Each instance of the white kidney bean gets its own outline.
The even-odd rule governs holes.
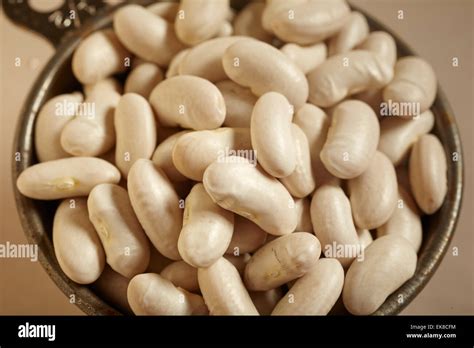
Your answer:
[[[360,101],[354,100],[349,100],[341,103],[336,107],[332,116],[332,123],[328,132],[326,141],[320,153],[320,157],[326,168],[333,175],[342,179],[350,179],[358,176],[366,170],[376,151],[380,132],[378,120],[372,109],[366,104]]]
[[[399,185],[398,190],[398,201],[396,209],[387,222],[383,225],[377,228],[377,237],[381,237],[385,235],[399,235],[406,238],[412,245],[415,251],[418,252],[422,241],[422,225],[419,211],[414,200],[409,192]]]
[[[139,95],[134,93],[129,93],[122,96],[116,108],[115,113],[116,147],[116,164],[126,178],[131,167],[137,160],[142,158],[147,159],[151,158],[156,146],[156,124],[154,115],[152,110],[146,99]]]
[[[170,281],[157,274],[151,273],[146,273],[137,275],[131,279],[127,291],[127,295],[128,301],[133,311],[137,315],[207,315],[208,311],[202,297],[191,293],[183,289],[175,287]]]
[[[321,243],[322,251],[326,257],[338,259],[344,267],[349,266],[354,258],[358,256],[359,241],[356,229],[353,222],[350,202],[343,191],[339,186],[332,184],[327,184],[318,188],[314,194],[311,203],[311,218],[315,233]],[[339,248],[342,248],[342,252],[338,253]]]
[[[287,56],[271,45],[251,39],[247,39],[238,41],[229,47],[225,52],[222,58],[222,62],[224,70],[229,78],[239,84],[245,87],[249,87],[255,95],[260,96],[271,91],[283,94],[296,109],[297,109],[305,103],[308,97],[308,83],[302,71]]]
[[[358,237],[359,239],[359,243],[363,249],[367,248],[373,241],[373,238],[371,233],[370,230],[366,229],[357,229]]]
[[[101,184],[94,187],[89,196],[87,201],[87,205],[89,213],[89,218],[98,234],[106,255],[107,263],[117,272],[128,278],[145,271],[149,262],[150,252],[149,243],[138,220],[135,215],[126,190],[118,185],[108,184]]]
[[[250,2],[238,13],[233,22],[235,35],[241,35],[254,38],[264,42],[271,43],[273,36],[272,34],[265,30],[262,26],[261,20],[265,5],[263,2]]]
[[[128,76],[125,83],[124,88],[124,93],[135,93],[140,95],[146,99],[148,99],[151,92],[156,85],[163,80],[163,74],[160,67],[152,63],[143,62],[145,63],[140,64],[133,69]]]
[[[161,17],[166,20],[170,22],[174,22],[175,19],[179,9],[179,3],[175,2],[157,2],[147,6],[146,9],[156,15]]]
[[[182,58],[178,66],[178,75],[192,75],[204,78],[212,82],[217,82],[228,79],[222,64],[222,57],[227,48],[233,44],[245,38],[241,36],[233,36],[229,37],[221,37],[212,39],[201,43],[189,49],[188,53]]]
[[[61,202],[54,216],[53,231],[53,239],[54,251],[59,264],[64,273],[71,279],[77,283],[82,284],[88,284],[97,280],[103,271],[105,264],[105,254],[98,236],[95,231],[94,227],[89,220],[88,215],[86,198],[78,198],[71,200],[65,200]]]
[[[241,254],[253,252],[260,248],[265,242],[268,234],[257,225],[251,221],[245,218],[235,214],[234,219],[234,229],[230,243],[226,251],[227,254],[233,254],[237,256]]]
[[[235,19],[236,13],[236,12],[232,7],[228,7],[226,17],[226,21],[231,22]]]
[[[268,32],[272,33],[271,22],[277,14],[281,11],[288,11],[297,4],[306,2],[308,0],[269,0],[265,2],[265,6],[262,13],[261,20],[262,27]]]
[[[350,14],[346,21],[338,33],[332,37],[329,41],[329,46],[328,48],[330,56],[341,53],[345,53],[351,50],[355,47],[363,42],[369,34],[369,26],[365,17],[359,12],[355,11],[350,13]]]
[[[420,113],[429,109],[436,97],[437,83],[435,72],[429,63],[423,59],[418,57],[410,56],[404,57],[398,60],[395,65],[395,70],[393,78],[383,91],[383,96],[384,100],[399,103],[408,102],[419,103]]]
[[[314,191],[315,187],[315,180],[311,161],[310,148],[305,134],[297,124],[292,124],[292,137],[295,143],[296,163],[295,169],[293,171],[290,175],[280,179],[280,180],[288,190],[294,197],[301,198],[305,197]]]
[[[77,108],[77,104],[83,102],[83,95],[79,92],[75,92],[70,94],[64,94],[54,97],[46,102],[41,108],[36,119],[35,126],[34,138],[36,154],[39,162],[44,162],[63,158],[71,156],[61,147],[60,141],[62,129],[73,119],[76,114]]]
[[[199,292],[199,285],[197,275],[197,268],[191,266],[184,261],[177,261],[170,264],[163,269],[160,274],[162,277],[172,282],[176,287],[184,289],[190,292]]]
[[[247,289],[257,291],[263,291],[273,289],[291,280],[301,277],[314,266],[319,258],[321,251],[321,246],[319,240],[312,234],[305,232],[295,232],[288,235],[282,236],[266,244],[255,253],[248,262],[245,269],[244,279]]]
[[[310,200],[305,198],[301,198],[299,199],[295,199],[295,209],[297,213],[297,217],[298,223],[294,231],[300,231],[312,233],[313,232],[313,228],[311,220],[310,207]]]
[[[224,80],[216,84],[216,86],[220,91],[224,97],[226,108],[226,116],[223,125],[229,127],[250,127],[251,114],[254,106],[258,98],[247,88],[245,88],[230,80]]]
[[[182,223],[183,210],[180,206],[179,198],[171,183],[162,170],[155,166],[152,161],[144,159],[138,159],[130,170],[127,185],[132,206],[136,214],[148,237],[159,252],[169,259],[176,260],[180,260],[181,256],[179,254],[177,245]]]
[[[393,67],[386,62],[381,60],[375,53],[364,50],[354,50],[349,52],[336,55],[331,57],[319,65],[307,75],[309,87],[309,101],[317,106],[326,107],[332,106],[341,101],[348,96],[372,88],[380,88],[389,83],[393,76]]]
[[[271,314],[274,315],[326,315],[334,305],[342,292],[344,281],[344,271],[341,265],[337,260],[331,259],[319,259],[314,267],[295,282],[288,292],[278,303]]]
[[[81,41],[74,53],[72,59],[72,70],[75,76],[81,83],[88,84],[97,82],[111,75],[125,71],[127,69],[126,58],[130,59],[131,55],[121,44],[113,30],[107,29],[102,31],[98,31],[93,33]]]
[[[175,22],[175,32],[179,39],[185,44],[193,46],[213,37],[217,35],[220,29],[227,18],[229,11],[229,0],[181,0],[179,10]]]
[[[387,235],[377,239],[369,246],[365,250],[363,261],[354,261],[347,272],[343,292],[343,298],[344,304],[348,311],[355,315],[369,315],[376,311],[391,293],[392,293],[406,281],[413,276],[416,266],[417,256],[412,246],[405,238],[393,235]]]
[[[104,154],[113,148],[115,144],[114,113],[116,107],[120,99],[120,89],[116,80],[109,78],[85,87],[86,97],[83,105],[78,110],[77,116],[67,124],[66,124],[61,133],[60,141],[63,149],[70,154],[76,156],[96,156]]]
[[[324,61],[327,57],[327,46],[323,43],[319,43],[309,46],[300,46],[296,44],[288,43],[279,49],[292,61],[299,67],[304,74],[308,73],[314,69]]]
[[[188,53],[191,50],[188,48],[189,49],[184,49],[182,50],[173,57],[165,74],[166,78],[168,78],[179,75],[179,66],[184,58]]]
[[[178,249],[180,254],[187,263],[197,268],[208,267],[224,255],[230,243],[232,237],[234,226],[234,217],[233,213],[222,208],[213,201],[201,183],[197,183],[193,188],[187,197],[185,203],[185,208],[183,220],[183,225],[178,242]]]
[[[180,173],[186,177],[198,181],[202,181],[205,170],[214,160],[223,161],[227,154],[232,154],[232,152],[248,154],[252,151],[250,136],[250,132],[248,128],[220,128],[215,130],[194,131],[181,136],[175,143],[172,154],[173,164]]]
[[[215,161],[205,171],[203,181],[206,190],[216,203],[224,208],[249,219],[258,225],[269,234],[282,235],[293,232],[297,224],[297,218],[293,199],[284,186],[276,179],[268,175],[261,169],[247,159],[236,156],[228,156],[222,163]]]
[[[176,133],[168,137],[159,143],[152,157],[152,160],[155,165],[163,170],[168,178],[173,182],[182,182],[188,179],[178,171],[175,166],[173,162],[172,157],[173,149],[179,138],[186,134],[190,131],[185,130]]]
[[[248,292],[243,283],[238,271],[232,264],[224,258],[220,258],[208,268],[198,268],[198,279],[200,288],[206,304],[211,315],[258,315],[258,312],[250,297]]]
[[[311,104],[307,103],[298,110],[294,115],[293,122],[301,128],[305,134],[309,144],[311,159],[311,163],[316,182],[316,186],[319,186],[323,184],[333,177],[327,170],[320,158],[320,154],[326,139],[330,123],[329,119],[324,111],[318,107]]]
[[[217,87],[207,80],[195,76],[181,75],[172,77],[161,82],[154,88],[150,96],[150,102],[156,113],[160,125],[167,127],[173,127],[180,126],[184,128],[191,128],[196,130],[213,129],[220,127],[224,121],[226,112],[225,101]]]
[[[290,1],[284,6],[273,13],[269,20],[269,26],[278,38],[286,42],[292,42],[303,45],[313,44],[322,41],[338,32],[346,22],[350,13],[350,9],[345,0],[319,0],[317,1]]]
[[[217,37],[231,37],[233,34],[234,29],[233,28],[232,24],[228,21],[224,21],[221,26],[218,33],[217,32]]]
[[[120,41],[125,47],[138,56],[146,60],[162,66],[167,66],[174,55],[185,47],[178,39],[173,29],[173,24],[147,10],[141,6],[131,4],[120,8],[114,15],[113,23],[114,29]]]
[[[374,229],[386,223],[395,210],[398,198],[398,187],[395,169],[390,160],[382,153],[377,151],[374,156],[367,169],[359,176],[348,181],[348,188],[350,193],[350,197],[352,213],[356,226],[363,229]]]
[[[387,62],[390,66],[394,66],[397,58],[397,50],[395,41],[393,37],[389,34],[383,31],[372,31],[367,37],[357,48],[365,50],[371,51],[378,55],[381,60]]]
[[[122,95],[123,89],[121,83],[119,83],[117,79],[112,77],[108,77],[93,83],[83,85],[83,90],[86,98],[97,93],[115,92]]]
[[[270,174],[275,177],[280,178],[286,177],[293,173],[296,167],[296,146],[294,136],[292,132],[292,121],[293,111],[291,106],[286,98],[282,94],[274,92],[268,92],[260,97],[257,101],[252,111],[250,130],[253,149],[256,151],[259,164]]]
[[[411,189],[414,197],[418,205],[423,212],[427,214],[432,214],[440,208],[444,201],[447,191],[447,159],[443,146],[437,137],[431,134],[426,134],[421,136],[413,146],[409,161],[409,176]]]
[[[394,165],[398,165],[405,160],[413,144],[417,141],[419,137],[431,131],[434,125],[434,115],[429,109],[421,114],[419,116],[409,120],[399,117],[387,117],[380,122],[380,140],[378,146],[378,150],[386,154]]]
[[[18,190],[24,195],[33,199],[52,200],[80,196],[87,196],[96,185],[103,183],[118,183],[120,180],[120,172],[112,165],[104,160],[90,157],[73,157],[45,162],[31,166],[24,170],[19,176],[16,183]]]

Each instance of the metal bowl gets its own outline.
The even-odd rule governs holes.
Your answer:
[[[83,38],[93,31],[112,25],[112,10],[97,17],[86,26],[74,32],[59,45],[55,54],[50,60],[34,84],[24,105],[18,121],[13,147],[15,152],[21,154],[21,161],[12,161],[12,173],[14,193],[17,207],[23,229],[30,243],[38,244],[40,263],[59,288],[68,296],[75,293],[76,305],[88,315],[118,315],[123,313],[99,297],[90,287],[74,283],[63,273],[55,257],[51,238],[53,217],[58,203],[33,200],[21,195],[15,184],[17,178],[22,171],[37,162],[33,141],[34,123],[39,110],[44,103],[53,96],[79,89],[80,85],[73,75],[71,69],[71,58],[74,51]],[[379,315],[393,315],[398,313],[409,304],[424,287],[435,272],[448,248],[449,243],[454,233],[461,206],[463,182],[463,158],[460,137],[451,108],[440,86],[438,86],[437,96],[432,108],[435,118],[434,132],[442,142],[447,158],[452,158],[454,152],[459,154],[458,161],[448,161],[448,190],[444,204],[435,214],[423,218],[423,242],[418,255],[418,263],[414,276],[393,293],[374,314]],[[414,51],[388,29],[365,13],[372,30],[383,30],[392,34],[396,41],[399,56],[415,55]],[[246,1],[238,1],[233,7],[240,8]]]

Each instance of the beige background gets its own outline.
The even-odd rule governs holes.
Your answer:
[[[439,269],[427,286],[403,313],[408,314],[474,314],[473,283],[474,256],[473,243],[473,203],[472,168],[474,92],[473,77],[473,34],[474,2],[470,0],[405,0],[401,1],[365,0],[351,1],[376,17],[404,39],[422,56],[431,62],[454,110],[462,135],[466,168],[466,181],[463,207],[456,234],[450,248],[458,247],[460,256],[454,256],[449,251]],[[0,162],[0,243],[27,243],[20,226],[13,201],[10,176],[11,147],[15,123],[22,104],[30,87],[41,69],[54,52],[53,48],[43,39],[12,25],[1,12],[0,16],[1,44],[0,64],[1,68],[0,84],[1,126],[0,147],[2,151]],[[28,260],[0,259],[0,314],[82,314],[56,287],[39,264]],[[452,57],[459,57],[459,67],[453,68],[451,64]],[[14,66],[15,57],[20,57],[23,63],[20,69]],[[398,10],[404,10],[404,20],[397,19]]]

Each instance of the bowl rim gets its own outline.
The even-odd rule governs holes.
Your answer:
[[[111,25],[113,13],[120,5],[112,7],[64,40],[58,47],[35,81],[22,108],[17,122],[13,144],[14,153],[20,153],[23,160],[19,161],[12,159],[11,172],[13,189],[17,210],[23,230],[29,243],[38,244],[39,253],[38,258],[40,263],[50,277],[63,293],[67,296],[74,294],[76,298],[75,304],[87,315],[123,315],[120,311],[95,294],[90,285],[82,285],[72,282],[60,268],[55,256],[52,241],[42,229],[37,213],[30,219],[34,200],[21,195],[16,186],[16,180],[22,171],[33,164],[34,152],[34,124],[38,113],[45,100],[46,92],[51,85],[59,69],[71,56],[74,50],[82,39],[94,31]],[[459,161],[448,164],[448,172],[452,174],[448,191],[452,196],[449,200],[447,195],[443,206],[449,204],[449,221],[447,221],[442,234],[436,236],[430,246],[433,250],[429,257],[422,260],[418,259],[415,275],[407,281],[386,299],[383,304],[373,315],[395,315],[402,311],[422,290],[434,274],[447,250],[454,233],[459,216],[463,193],[464,171],[462,146],[459,132],[453,114],[452,109],[439,83],[436,99],[430,109],[438,108],[444,110],[444,114],[435,118],[437,123],[440,117],[444,117],[449,126],[449,144],[442,143],[445,151],[449,148],[459,153]],[[416,52],[388,27],[384,25],[363,10],[351,5],[352,9],[361,12],[367,19],[371,31],[380,30],[388,32],[394,39],[397,45],[397,52],[399,56],[416,55]],[[403,294],[403,301],[399,303],[399,293]]]

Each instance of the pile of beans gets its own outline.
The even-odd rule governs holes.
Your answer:
[[[16,184],[22,195],[39,200],[62,200],[54,216],[53,241],[58,262],[67,277],[80,284],[88,284],[118,308],[140,315],[325,315],[344,306],[351,314],[366,315],[375,312],[391,293],[413,276],[422,239],[421,215],[437,212],[447,192],[447,160],[441,142],[430,133],[435,121],[430,108],[436,96],[436,77],[429,63],[418,57],[397,58],[395,41],[387,32],[371,32],[363,14],[352,11],[344,0],[278,0],[250,3],[237,14],[229,6],[229,0],[183,0],[179,3],[158,3],[150,6],[126,5],[115,12],[112,28],[94,32],[80,43],[72,58],[72,70],[84,90],[56,96],[43,105],[36,119],[35,144],[38,162],[20,174]],[[392,105],[415,104],[417,112],[388,116],[381,114],[384,103]]]

